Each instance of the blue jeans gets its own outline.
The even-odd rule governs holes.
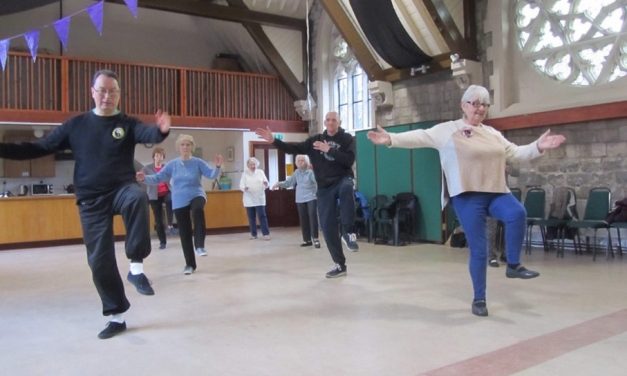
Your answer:
[[[251,235],[255,237],[257,236],[257,222],[256,218],[258,216],[261,227],[261,231],[264,236],[269,234],[269,229],[267,216],[265,206],[257,206],[253,207],[246,207],[247,214],[249,222],[249,226]]]
[[[526,212],[522,204],[511,194],[475,192],[467,192],[451,198],[452,205],[464,230],[470,251],[469,269],[474,291],[474,300],[481,300],[486,299],[486,281],[488,250],[486,238],[486,217],[489,216],[504,222],[505,238],[505,248],[508,264],[519,264],[525,229]]]

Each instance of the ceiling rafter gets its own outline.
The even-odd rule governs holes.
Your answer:
[[[456,53],[462,58],[469,58],[476,59],[476,53],[474,50],[474,43],[469,43],[465,36],[460,33],[448,9],[442,0],[413,0],[416,5],[423,4],[429,13],[439,32],[444,39],[449,49],[452,53]],[[465,21],[469,20],[468,14],[467,10],[474,10],[474,7],[469,1],[464,0],[464,13]],[[465,35],[467,37],[471,37],[471,35]],[[470,14],[473,15],[474,11]]]
[[[291,29],[306,32],[306,21],[295,18],[271,14],[262,12],[252,11],[247,8],[239,8],[208,3],[190,0],[138,0],[138,6],[144,8],[196,16],[222,20],[242,23],[247,22],[247,23]],[[111,3],[124,4],[124,0],[110,0]]]
[[[292,96],[295,100],[307,98],[307,91],[304,85],[298,81],[294,74],[266,34],[260,24],[245,21],[241,21],[242,25],[246,29],[272,65],[278,72],[281,79]],[[226,0],[230,7],[240,9],[248,9],[243,0]],[[302,48],[306,48],[305,44]]]

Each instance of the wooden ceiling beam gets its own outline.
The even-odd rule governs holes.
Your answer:
[[[468,40],[461,34],[448,9],[442,0],[414,0],[415,3],[419,2],[423,4],[429,13],[439,32],[444,39],[451,53],[457,53],[462,58],[468,58],[473,60],[477,60],[476,53],[472,47],[475,44],[467,42],[475,35],[467,35]],[[473,22],[474,14],[466,15],[467,11],[475,8],[465,0],[464,5],[464,18],[465,24],[469,22]]]
[[[294,100],[307,99],[307,91],[304,85],[298,81],[294,74],[281,55],[270,40],[260,24],[244,21],[242,21],[242,25],[248,32],[274,68],[277,70],[280,78],[292,96]],[[238,9],[242,10],[247,8],[243,0],[226,0],[230,8]],[[303,48],[307,48],[304,44]],[[305,70],[303,74],[307,74]]]
[[[241,23],[247,23],[277,27],[296,30],[306,32],[306,21],[295,18],[254,11],[247,9],[217,5],[206,2],[183,0],[171,1],[173,0],[138,0],[138,6],[144,8],[164,11],[195,16],[216,19]],[[124,0],[110,0],[111,3],[124,4]]]

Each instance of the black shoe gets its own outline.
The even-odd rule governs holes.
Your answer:
[[[310,241],[306,241],[300,244],[301,247],[305,247],[312,246],[313,243]]]
[[[472,306],[472,312],[474,315],[483,317],[488,316],[488,312],[486,302],[485,300],[480,300],[476,301],[473,301]]]
[[[507,260],[505,255],[503,253],[500,257],[500,261],[504,263],[507,263]]]
[[[141,294],[146,295],[154,295],[154,291],[151,286],[150,282],[144,273],[138,274],[139,275],[134,275],[129,272],[127,276],[127,280],[136,287],[137,291]]]
[[[160,243],[159,248],[160,249],[162,250],[166,248],[166,243]]]
[[[353,252],[357,252],[359,250],[359,246],[357,242],[357,239],[356,234],[352,233],[346,233],[341,236],[342,241],[344,244],[349,250]]]
[[[320,248],[320,241],[318,239],[314,239],[313,242],[315,248]]]
[[[506,272],[506,277],[511,278],[531,279],[539,276],[540,274],[538,272],[526,269],[525,267],[521,265],[514,269],[508,266]]]
[[[498,267],[500,266],[499,262],[495,259],[491,259],[490,261],[489,259],[489,266],[494,267]]]
[[[346,266],[341,266],[337,264],[330,270],[330,271],[326,273],[326,278],[335,278],[343,276],[346,276],[347,272],[347,270]]]
[[[114,321],[109,321],[104,329],[98,334],[98,338],[103,339],[107,339],[112,337],[126,330],[126,324],[125,322],[121,323],[113,322]]]

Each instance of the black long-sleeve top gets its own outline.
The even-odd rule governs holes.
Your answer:
[[[10,159],[32,159],[51,154],[59,150],[71,149],[76,162],[74,170],[74,183],[78,200],[96,197],[135,180],[134,155],[136,143],[161,143],[169,134],[162,134],[158,126],[141,124],[139,120],[121,113],[111,116],[100,116],[90,111],[72,118],[53,130],[49,135],[37,141],[20,143],[0,143],[0,157]]]
[[[345,177],[354,177],[352,166],[355,161],[355,146],[353,136],[345,131],[343,128],[339,128],[337,133],[331,137],[326,130],[321,134],[315,135],[300,143],[294,144],[288,144],[280,140],[275,139],[273,143],[277,148],[289,154],[304,154],[308,155],[313,166],[314,173],[318,187],[323,188],[329,187]],[[328,153],[324,153],[313,148],[314,141],[326,141],[331,147]]]

